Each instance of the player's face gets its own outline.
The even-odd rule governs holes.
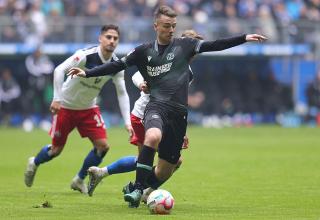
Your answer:
[[[103,50],[107,52],[113,52],[117,46],[119,41],[119,36],[117,31],[112,29],[109,29],[109,30],[102,33],[99,37],[99,38],[100,45],[102,49]]]
[[[176,29],[176,18],[172,18],[164,15],[161,15],[156,21],[154,24],[154,28],[157,33],[157,37],[160,43],[168,44],[171,40],[173,37],[174,33]]]

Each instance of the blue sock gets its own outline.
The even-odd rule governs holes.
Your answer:
[[[51,144],[44,146],[37,155],[34,160],[35,165],[37,166],[43,163],[50,161],[54,156],[51,155]]]
[[[89,167],[94,166],[98,166],[102,161],[106,153],[107,152],[98,152],[95,147],[93,150],[91,150],[87,156],[84,161],[81,169],[78,174],[78,175],[81,179],[85,179],[85,178],[87,175],[87,171]]]
[[[107,166],[106,166],[109,175],[120,173],[130,172],[136,170],[136,163],[137,157],[135,156],[129,156],[121,158],[120,159]]]

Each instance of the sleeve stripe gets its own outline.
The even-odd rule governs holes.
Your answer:
[[[127,63],[125,62],[127,61],[126,57],[124,57],[120,59],[121,62],[125,64],[126,67],[128,67]]]
[[[195,52],[198,53],[199,53],[200,49],[201,46],[204,41],[205,40],[200,40],[196,46],[195,48]]]

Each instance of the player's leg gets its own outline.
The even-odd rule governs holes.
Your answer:
[[[101,172],[106,176],[115,174],[128,172],[132,171],[136,169],[136,165],[137,157],[135,156],[125,156],[127,157],[123,157],[116,161],[102,168],[101,168],[100,172]],[[139,151],[139,153],[143,146],[142,144],[144,140],[144,127],[142,123],[141,124],[141,119],[131,114],[131,124],[134,131],[134,135],[130,138],[130,143],[137,146]],[[95,170],[97,170],[96,167]]]
[[[107,143],[107,136],[103,120],[98,107],[94,108],[80,111],[78,111],[77,128],[82,138],[83,137],[88,137],[90,140],[93,146],[86,156],[80,169],[76,176],[72,179],[71,188],[79,191],[86,194],[88,192],[86,184],[85,185],[84,180],[87,175],[87,171],[89,167],[94,166],[98,166],[102,161],[109,149],[109,145]],[[77,185],[80,187],[72,187]]]
[[[87,176],[87,172],[90,166],[98,166],[102,161],[109,149],[109,145],[107,144],[106,139],[98,139],[96,140],[91,140],[94,147],[90,150],[83,162],[83,164],[79,172],[78,173],[79,178],[83,179]]]
[[[136,163],[137,157],[135,156],[127,156],[121,158],[107,166],[100,168],[96,166],[91,166],[88,170],[89,179],[88,186],[88,192],[89,196],[92,196],[95,189],[102,179],[110,175],[129,172],[136,170]]]
[[[84,160],[81,168],[77,175],[74,177],[71,183],[71,187],[72,189],[80,191],[82,193],[87,194],[88,192],[88,188],[85,182],[84,181],[85,177],[87,176],[89,167],[93,166],[97,166],[101,163],[109,148],[106,142],[106,139],[99,139],[97,140],[92,140],[93,148],[88,154]]]
[[[88,193],[91,197],[96,187],[103,178],[110,175],[121,173],[130,172],[136,170],[136,166],[137,156],[127,156],[121,158],[114,162],[102,168],[97,167],[93,166],[88,169],[89,178],[88,189]],[[141,121],[141,119],[131,114],[131,124],[134,131],[134,135],[130,138],[130,143],[137,146],[139,151],[140,152],[141,147],[144,140],[144,127]]]
[[[159,158],[157,166],[153,170],[147,181],[150,188],[145,191],[142,199],[145,200],[152,191],[156,189],[169,179],[173,173],[179,168],[182,162],[182,158],[180,153],[184,140],[185,132],[186,134],[187,121],[186,119],[187,115],[181,115],[177,114],[168,124],[165,129],[163,138],[158,148],[158,152]]]
[[[160,182],[158,183],[150,186],[150,183],[148,183],[149,187],[144,190],[142,197],[142,201],[145,203],[147,203],[147,199],[150,194],[164,183],[165,182]],[[178,161],[174,170],[175,173],[178,169],[179,169],[182,164],[183,158],[182,160],[182,156],[181,155]],[[182,148],[183,149],[189,148],[188,147],[189,141],[187,137],[185,135],[184,142]]]
[[[103,168],[102,168],[106,176],[107,175],[111,175],[115,174],[128,172],[136,170],[136,168],[137,156],[125,156],[127,157],[123,157],[107,166]],[[145,132],[144,127],[142,123],[140,118],[131,114],[131,124],[134,131],[134,133],[130,140],[130,143],[138,147],[138,154],[141,150],[143,145]]]
[[[147,182],[149,186],[149,187],[144,190],[143,193],[141,200],[145,203],[147,202],[147,199],[150,194],[157,189],[169,179],[169,178],[165,180],[160,180],[157,178],[156,178],[152,176],[156,176],[153,172],[148,179]],[[182,157],[180,157],[179,160],[175,166],[174,165],[173,173],[178,170],[182,163]],[[157,167],[153,167],[153,171],[155,168]],[[155,182],[152,182],[153,181]]]
[[[154,159],[155,151],[156,153],[158,145],[160,142],[162,137],[162,133],[163,121],[159,112],[159,108],[149,108],[148,110],[149,103],[146,110],[144,119],[145,125],[145,138],[144,143],[138,157],[137,162],[136,174],[136,178],[134,186],[134,190],[130,193],[124,195],[125,201],[129,202],[135,206],[135,207],[139,207],[141,197],[143,192],[143,189],[147,187],[145,185],[147,179],[151,173]]]
[[[25,173],[25,182],[26,186],[30,187],[32,186],[37,169],[40,165],[49,161],[60,154],[62,151],[66,142],[69,133],[71,132],[75,125],[72,122],[72,120],[69,120],[71,116],[66,109],[61,109],[58,114],[53,116],[52,125],[51,129],[49,133],[52,138],[52,144],[45,145],[39,152],[35,157],[30,157],[28,160],[27,167]]]

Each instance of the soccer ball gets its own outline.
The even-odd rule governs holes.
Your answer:
[[[174,206],[174,199],[172,195],[167,191],[165,190],[160,189],[153,191],[148,197],[147,201],[147,205],[149,209],[152,214],[169,214],[172,209]]]

